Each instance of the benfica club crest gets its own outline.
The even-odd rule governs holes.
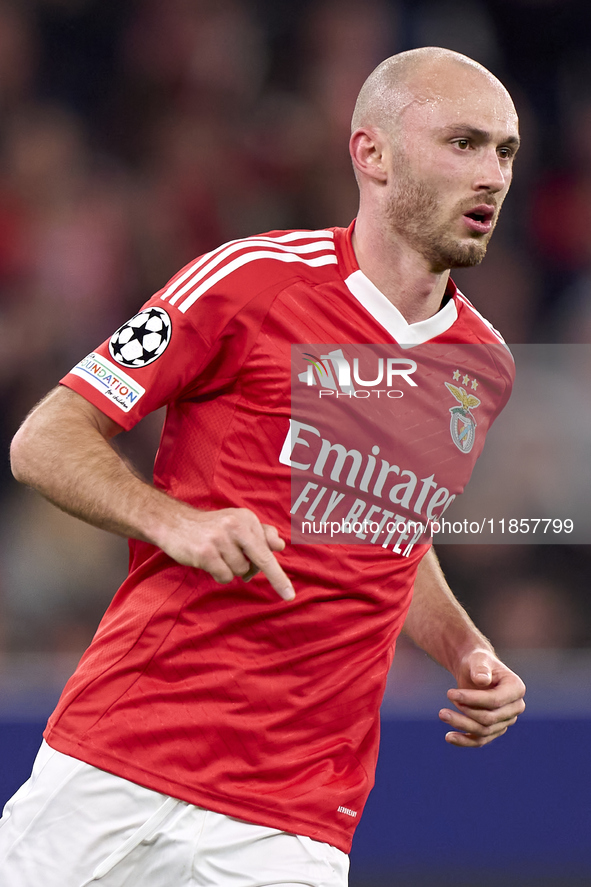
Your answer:
[[[450,408],[450,429],[452,440],[461,452],[469,453],[474,445],[475,437],[476,422],[470,410],[480,405],[481,401],[476,397],[467,393],[464,388],[459,388],[445,381],[446,387],[461,405]]]

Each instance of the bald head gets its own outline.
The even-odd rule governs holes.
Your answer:
[[[401,113],[413,102],[435,102],[442,92],[450,92],[460,72],[481,79],[483,85],[511,100],[505,88],[493,74],[477,62],[459,53],[439,47],[423,47],[397,54],[383,61],[369,76],[361,88],[352,117],[352,132],[362,127],[378,127],[394,134],[398,127]]]

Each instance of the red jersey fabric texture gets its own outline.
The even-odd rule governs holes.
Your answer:
[[[116,594],[48,724],[44,737],[52,747],[133,782],[224,814],[327,842],[347,852],[373,781],[379,743],[379,709],[396,641],[407,613],[418,563],[430,546],[420,542],[404,555],[389,546],[356,544],[289,544],[277,558],[297,589],[294,602],[282,602],[262,575],[220,586],[206,572],[179,565],[153,545],[130,540],[130,574]],[[186,267],[146,304],[144,313],[85,359],[61,381],[126,429],[165,404],[168,412],[154,471],[154,485],[199,508],[246,507],[290,540],[293,466],[280,456],[288,440],[291,415],[291,346],[306,343],[489,344],[487,420],[480,419],[480,439],[468,459],[475,460],[487,428],[509,397],[513,364],[497,333],[449,283],[447,301],[435,317],[411,326],[358,269],[351,243],[351,229],[275,232],[228,243]],[[138,324],[154,338],[126,348]],[[466,460],[447,432],[451,462]],[[454,398],[442,409],[446,428]],[[392,448],[404,431],[393,429]]]

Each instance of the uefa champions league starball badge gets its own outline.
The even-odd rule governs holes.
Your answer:
[[[159,307],[153,306],[140,312],[119,328],[113,335],[109,343],[109,350],[112,357],[121,365],[128,367],[143,367],[147,366],[160,357],[168,345],[171,337],[172,324],[169,316],[165,310]]]
[[[464,388],[455,386],[445,381],[444,384],[460,405],[450,408],[450,430],[452,439],[457,448],[464,453],[470,453],[475,441],[475,431],[477,424],[470,410],[479,406],[481,401],[472,394],[468,394]]]

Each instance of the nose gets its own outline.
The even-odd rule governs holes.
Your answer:
[[[495,193],[501,191],[507,187],[510,181],[510,171],[505,170],[495,148],[491,146],[482,152],[479,159],[480,161],[477,172],[476,180],[474,184],[475,190],[486,190]]]

